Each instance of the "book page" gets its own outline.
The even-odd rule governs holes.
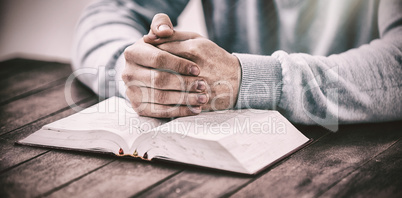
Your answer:
[[[211,141],[203,139],[199,139],[188,136],[184,137],[177,133],[171,133],[156,136],[152,138],[149,135],[146,139],[145,134],[138,139],[140,142],[137,148],[137,152],[142,157],[146,151],[148,158],[153,158],[162,159],[201,166],[220,169],[229,170],[236,172],[242,172],[246,173],[246,169],[244,169],[241,163],[238,163],[237,159],[232,156],[218,141]]]
[[[127,146],[131,146],[137,137],[146,132],[166,122],[158,119],[139,116],[132,108],[130,104],[125,99],[116,97],[112,97],[82,111],[57,121],[44,126],[42,129],[46,130],[63,131],[67,132],[78,131],[83,133],[88,132],[105,131],[113,133],[121,137],[125,142]],[[103,137],[98,136],[99,138]]]
[[[250,172],[255,172],[285,155],[307,142],[310,140],[300,132],[285,118],[279,113],[275,111],[261,111],[261,113],[250,112],[243,114],[244,118],[240,120],[238,125],[233,127],[245,129],[236,131],[241,132],[220,140],[220,142],[232,155],[236,157],[239,162]]]
[[[113,133],[106,131],[84,131],[86,132],[76,131],[60,132],[52,130],[46,130],[42,129],[38,131],[18,142],[22,144],[30,145],[50,147],[71,150],[80,150],[97,151],[117,154],[121,147],[124,150],[129,150],[124,140],[119,136]]]
[[[248,112],[248,110],[225,110],[227,111],[204,112],[198,115],[178,118],[168,123],[151,130],[156,132],[156,134],[167,133],[177,133],[184,137],[186,136],[193,137],[199,139],[209,140],[216,141],[222,138],[229,136],[233,134],[234,118]]]
[[[285,118],[276,111],[246,109],[248,110],[234,110],[218,112],[208,112],[193,116],[180,118],[160,126],[152,130],[147,134],[140,137],[137,143],[138,152],[141,156],[146,151],[150,157],[167,158],[180,162],[227,170],[252,174],[285,155],[307,142],[309,140],[301,133]]]

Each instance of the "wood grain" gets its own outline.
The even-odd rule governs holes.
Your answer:
[[[159,164],[154,164],[141,161],[126,159],[119,159],[104,167],[59,190],[48,195],[51,197],[103,197],[106,195],[116,197],[127,197],[135,194],[162,180],[171,176],[177,173],[180,170],[171,166],[162,166]]]
[[[402,141],[400,140],[384,152],[383,152],[373,158],[361,167],[343,179],[328,191],[323,194],[323,197],[373,197],[371,196],[380,197],[402,197],[402,193],[401,189],[402,185]]]
[[[34,147],[22,146],[15,145],[14,142],[18,141],[36,131],[40,129],[44,125],[57,120],[65,117],[76,112],[72,109],[69,109],[56,113],[53,115],[45,118],[41,120],[36,121],[24,127],[10,133],[5,134],[0,136],[0,151],[1,149],[0,158],[0,173],[5,171],[22,163],[38,156],[48,151],[48,149]],[[97,103],[98,100],[94,96],[94,98],[79,105],[84,108]]]
[[[313,197],[322,194],[349,174],[357,169],[373,157],[384,151],[401,137],[402,122],[394,122],[392,123],[370,124],[342,126],[338,132],[324,137],[319,141],[303,150],[295,154],[289,159],[280,165],[271,170],[237,192],[233,197],[242,197],[246,196],[259,197],[264,196],[275,197],[279,196],[284,197],[297,197],[301,196],[308,197]]]
[[[85,153],[77,153],[58,151],[51,151],[10,170],[1,174],[0,177],[0,197],[33,197],[38,196],[79,177],[108,163],[112,160],[111,157],[105,156],[92,156]]]
[[[14,73],[9,73],[9,75],[2,78],[0,78],[0,85],[3,89],[0,89],[0,105],[10,102],[19,98],[33,94],[40,91],[53,86],[65,83],[66,78],[72,73],[70,65],[66,64],[58,63],[39,62],[37,61],[29,64],[27,60],[24,64],[20,65],[19,70],[14,70],[13,69]],[[4,70],[1,67],[0,70]]]
[[[250,180],[250,177],[237,175],[215,171],[207,170],[198,170],[194,168],[190,168],[175,176],[148,191],[142,192],[141,194],[137,194],[136,197],[219,197],[226,194],[227,191],[231,191],[238,188]]]
[[[16,129],[48,115],[52,113],[63,109],[68,107],[65,97],[64,84],[63,84],[48,89],[33,95],[11,102],[6,105],[0,106],[0,135],[5,133]],[[86,98],[93,97],[93,93],[90,92],[79,83],[74,81],[72,88],[72,90],[74,101],[80,101]]]
[[[12,78],[15,74],[16,75],[23,70],[28,71],[36,70],[44,65],[54,64],[56,62],[48,62],[37,60],[24,59],[18,58],[7,60],[0,62],[0,79]],[[61,63],[57,63],[55,64],[59,64]]]

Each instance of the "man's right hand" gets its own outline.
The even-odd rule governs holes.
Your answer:
[[[127,87],[126,94],[135,110],[141,115],[145,116],[162,118],[177,117],[195,115],[201,112],[200,106],[208,102],[208,97],[205,93],[206,86],[204,78],[198,77],[200,73],[200,68],[196,63],[159,49],[152,45],[148,44],[141,38],[134,44],[130,46],[125,50],[124,54],[126,61],[125,69],[123,72],[123,79]],[[174,32],[169,18],[159,14],[154,17],[152,24],[163,24],[165,25],[151,26],[150,34],[155,35],[155,38],[161,39],[171,36]]]

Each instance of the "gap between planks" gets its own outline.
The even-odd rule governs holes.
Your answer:
[[[32,90],[30,90],[21,94],[14,96],[8,99],[1,102],[0,101],[0,106],[2,106],[14,101],[20,99],[33,95],[39,93],[48,89],[62,84],[66,81],[67,77],[65,77],[48,83],[42,86]]]
[[[0,134],[0,138],[8,134],[25,127],[37,122],[53,116],[57,114],[70,109],[70,107],[68,106],[66,107],[65,107],[49,114],[45,116],[39,118],[35,120],[28,123],[24,124],[21,126],[7,132]],[[90,96],[90,97],[85,98],[77,102],[76,104],[79,105],[83,104],[90,101],[94,99],[94,96]]]
[[[75,178],[67,182],[52,189],[42,194],[37,196],[38,197],[44,197],[48,196],[57,191],[69,185],[74,182],[79,180],[92,173],[106,166],[115,161],[117,160],[115,159],[113,159],[108,162],[90,171]]]
[[[344,179],[351,175],[357,171],[361,168],[363,167],[374,159],[386,152],[392,147],[398,143],[401,139],[402,138],[400,138],[395,141],[395,142],[391,144],[385,149],[377,154],[373,156],[369,159],[361,164],[361,165],[357,167],[353,170],[348,173],[343,177],[339,178],[338,181],[334,182],[332,185],[328,186],[328,188],[324,191],[320,193],[318,193],[313,197],[319,197],[324,194],[339,183]]]

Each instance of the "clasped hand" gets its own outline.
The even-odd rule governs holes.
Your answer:
[[[220,110],[232,108],[236,102],[239,88],[239,83],[241,76],[241,71],[238,59],[211,41],[195,33],[189,32],[174,31],[172,25],[168,16],[164,14],[157,14],[153,19],[149,33],[125,50],[124,54],[126,61],[126,65],[122,76],[126,86],[126,94],[136,112],[140,115],[144,116],[162,118],[179,117],[199,114],[203,110]]]

